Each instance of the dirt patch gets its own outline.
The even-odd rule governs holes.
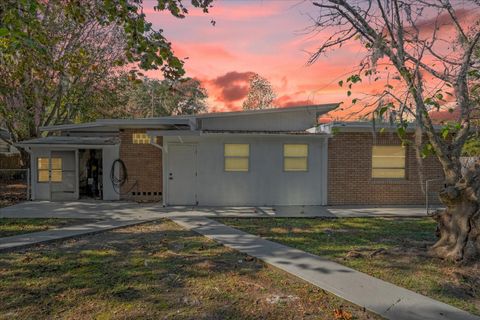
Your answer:
[[[0,208],[13,205],[26,200],[27,188],[26,184],[22,183],[10,183],[0,182]]]

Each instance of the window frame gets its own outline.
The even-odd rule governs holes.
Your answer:
[[[282,164],[283,168],[283,172],[309,172],[309,159],[310,151],[309,144],[307,143],[285,143],[283,144],[282,155],[282,160],[283,158]],[[285,153],[285,149],[287,145],[304,145],[307,147],[306,150],[306,156],[286,156]],[[305,158],[306,163],[306,167],[305,170],[290,170],[286,169],[285,162],[286,159],[298,159],[300,158]]]
[[[136,132],[132,133],[132,144],[139,144],[141,145],[150,144],[153,138],[153,142],[155,143],[157,142],[157,138],[156,137],[151,137],[146,134],[148,133],[142,132]],[[141,137],[135,137],[139,135],[143,136]]]
[[[224,143],[223,146],[223,168],[224,166],[223,171],[229,173],[235,172],[246,173],[250,172],[250,143]],[[248,148],[248,156],[227,156],[225,153],[227,144],[228,145],[246,145]],[[227,159],[247,159],[247,170],[227,170],[226,165]]]
[[[49,183],[50,181],[50,157],[37,157],[37,183]],[[45,159],[47,160],[46,168],[40,168],[40,160],[42,160]],[[45,180],[40,180],[40,173],[42,172],[46,172],[47,174],[47,179]]]
[[[39,156],[41,157],[37,157],[37,183],[62,183],[63,181],[63,159],[60,157],[49,157]],[[47,168],[44,168],[40,169],[40,159],[44,159],[48,160],[47,163]],[[52,180],[52,172],[59,172],[60,174],[60,180]],[[40,180],[40,173],[43,172],[47,172],[48,174],[48,179],[46,180]],[[59,161],[59,167],[53,168],[53,161],[51,160]]]
[[[371,163],[370,168],[371,172],[370,175],[371,179],[378,180],[396,180],[398,181],[407,180],[407,147],[400,145],[373,145],[371,149]],[[403,158],[403,167],[398,167],[394,166],[390,167],[374,167],[374,149],[379,147],[397,147],[402,149],[403,151],[403,157],[398,156],[394,158]],[[378,169],[397,170],[398,170],[403,170],[403,177],[374,177],[374,170]],[[383,157],[381,156],[376,156],[379,157]],[[387,156],[382,156],[385,157]]]

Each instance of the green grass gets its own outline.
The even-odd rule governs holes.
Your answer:
[[[350,218],[328,219],[282,218],[222,218],[217,220],[238,229],[318,255],[327,257],[340,263],[376,277],[444,302],[473,313],[480,314],[480,270],[474,266],[458,266],[452,263],[429,257],[426,250],[435,240],[435,222],[428,218]]]
[[[353,319],[376,319],[377,317],[322,290],[285,273],[184,229],[166,219],[154,222],[50,244],[16,252],[0,253],[0,319],[237,319],[337,319],[334,314],[353,315]]]
[[[0,237],[7,237],[21,234],[44,231],[49,229],[87,223],[92,221],[87,220],[77,219],[49,218],[0,218]]]

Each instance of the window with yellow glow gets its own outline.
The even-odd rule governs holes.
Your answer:
[[[400,146],[373,146],[372,151],[372,178],[388,178],[401,179],[405,178],[405,166],[406,152],[404,147]]]
[[[224,167],[225,171],[234,172],[249,172],[249,144],[224,144]]]
[[[284,160],[284,171],[308,171],[308,144],[285,144],[283,152]]]
[[[132,142],[135,144],[150,144],[150,138],[147,134],[143,133],[133,133],[132,138]],[[156,138],[157,137],[153,138],[154,143],[156,143]]]
[[[62,158],[46,158],[40,157],[42,158],[37,158],[37,170],[38,176],[37,178],[38,182],[62,182]]]

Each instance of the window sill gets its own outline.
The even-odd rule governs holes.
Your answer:
[[[372,185],[373,184],[382,184],[386,185],[403,184],[409,184],[413,183],[405,178],[371,178]]]

